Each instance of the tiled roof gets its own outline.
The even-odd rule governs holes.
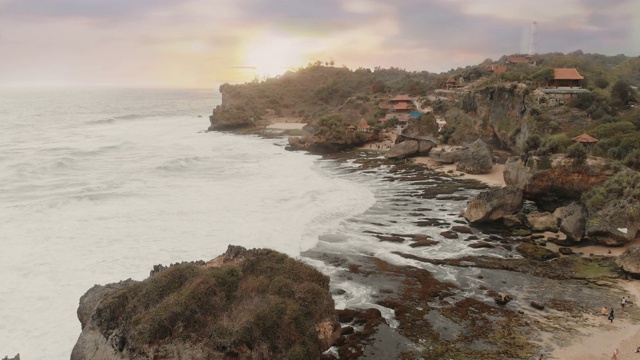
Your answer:
[[[410,108],[410,104],[401,102],[399,103],[394,104],[394,110],[406,110]]]
[[[598,141],[598,140],[585,133],[571,139],[572,141],[586,143],[594,143]]]
[[[412,101],[412,98],[407,95],[401,94],[400,94],[391,99],[390,101],[396,102],[403,101]]]
[[[507,59],[508,62],[515,63],[528,63],[529,61],[526,57],[522,56],[508,56]]]
[[[584,79],[584,77],[580,75],[576,69],[574,68],[554,68],[554,79],[557,80],[580,80]]]
[[[370,127],[367,123],[364,118],[361,118],[359,122],[358,123],[357,128],[360,129],[369,129]]]

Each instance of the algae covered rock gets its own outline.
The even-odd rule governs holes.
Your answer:
[[[95,286],[82,297],[78,313],[83,330],[72,352],[71,360],[92,359],[223,359],[230,358],[253,359],[317,358],[339,337],[340,325],[334,313],[334,304],[328,288],[329,278],[311,267],[273,250],[261,249],[246,250],[240,247],[231,247],[226,254],[207,263],[183,263],[164,268],[142,281],[126,281],[115,285]]]
[[[543,261],[553,259],[559,257],[559,255],[550,249],[529,243],[522,243],[515,248],[522,256],[528,259],[537,260]]]

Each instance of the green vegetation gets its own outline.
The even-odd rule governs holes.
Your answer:
[[[624,202],[631,204],[640,202],[640,172],[619,172],[599,186],[595,186],[582,195],[582,202],[586,204],[590,209],[597,210],[601,209],[605,204],[612,200],[619,199]]]
[[[567,148],[567,150],[568,156],[573,159],[575,165],[580,165],[584,164],[586,160],[588,155],[585,146],[581,143],[575,143],[571,145]]]
[[[119,291],[103,300],[96,310],[96,317],[101,333],[106,336],[116,331],[126,338],[126,350],[143,353],[146,346],[171,342],[175,338],[235,357],[252,349],[262,349],[271,354],[271,358],[294,359],[319,358],[320,343],[314,326],[333,313],[333,301],[328,292],[328,277],[300,262],[271,250],[251,250],[246,253],[244,261],[219,267],[209,267],[193,264],[176,265],[155,274],[146,280]]]

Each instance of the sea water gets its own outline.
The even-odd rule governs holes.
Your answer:
[[[406,244],[382,243],[366,232],[384,227],[388,233],[430,233],[435,236],[439,230],[416,227],[409,213],[416,208],[452,222],[464,203],[433,199],[398,206],[394,199],[416,189],[409,184],[383,181],[384,167],[368,172],[353,171],[356,163],[325,160],[318,156],[284,150],[286,139],[271,139],[206,131],[212,107],[220,103],[218,94],[205,90],[59,89],[0,89],[0,356],[20,354],[24,360],[68,359],[81,329],[76,313],[80,296],[93,285],[147,277],[153,265],[214,258],[224,252],[229,244],[276,249],[298,259],[303,251],[313,249],[330,253],[372,255],[392,262],[424,266],[392,254],[395,250],[440,258],[473,252],[459,241],[445,240],[433,248],[413,249]],[[335,299],[338,307],[370,306],[372,289],[333,279],[331,285],[348,291]],[[322,262],[301,258],[330,276],[337,271]]]

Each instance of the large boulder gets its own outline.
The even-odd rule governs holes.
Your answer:
[[[82,332],[71,354],[71,360],[174,359],[224,359],[231,358],[250,359],[317,358],[336,341],[340,334],[340,325],[334,313],[334,304],[328,288],[329,278],[307,265],[272,250],[231,247],[224,255],[206,263],[201,262],[176,264],[169,267],[159,267],[144,281],[129,281],[103,286],[94,286],[81,299],[78,315],[82,326]]]
[[[600,186],[594,187],[582,196],[588,213],[586,224],[585,236],[601,244],[618,246],[632,241],[640,236],[640,193],[640,172],[625,168]]]
[[[446,164],[453,164],[458,161],[464,156],[467,147],[458,146],[456,147],[450,147],[448,148],[440,147],[433,149],[429,152],[429,157],[434,160],[441,163]]]
[[[471,223],[475,223],[492,222],[502,218],[503,216],[517,213],[521,208],[523,201],[521,189],[511,186],[504,187],[495,187],[481,193],[471,200],[462,215],[466,219]]]
[[[400,143],[396,144],[388,151],[387,156],[390,160],[395,158],[398,159],[409,157],[417,154],[420,149],[418,142],[414,140],[407,140]]]
[[[585,235],[597,243],[605,245],[616,246],[622,245],[636,239],[640,234],[640,205],[638,201],[630,203],[621,200],[608,202],[605,206],[597,211],[590,211],[587,220],[585,230]]]
[[[485,174],[490,173],[493,165],[493,161],[491,152],[489,148],[482,140],[479,139],[469,145],[467,149],[463,151],[456,165],[456,170],[471,174]]]
[[[541,212],[535,211],[526,215],[527,222],[529,223],[531,230],[538,232],[550,231],[553,232],[557,231],[558,229],[556,217],[552,214],[548,212]]]
[[[636,245],[631,245],[616,259],[616,263],[623,268],[623,270],[629,273],[637,276],[640,275],[640,246]]]
[[[571,242],[579,242],[583,237],[585,233],[586,217],[586,209],[580,204],[575,202],[568,205],[557,209],[554,213],[559,225],[559,230],[566,235],[566,239]]]

